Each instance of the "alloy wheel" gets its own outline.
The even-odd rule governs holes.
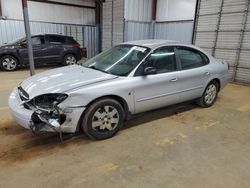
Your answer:
[[[77,63],[76,58],[74,56],[70,55],[66,57],[66,64],[69,65],[73,65]]]
[[[92,128],[96,131],[101,132],[105,132],[114,130],[118,125],[119,121],[119,114],[117,110],[117,109],[112,106],[109,106],[107,105],[97,109],[93,116],[92,121]]]
[[[10,57],[7,57],[3,59],[2,62],[2,67],[6,70],[10,71],[16,69],[17,65],[17,64],[16,60]]]
[[[214,84],[210,84],[207,88],[205,92],[205,101],[207,105],[212,104],[216,97],[217,91],[217,89],[215,85]]]

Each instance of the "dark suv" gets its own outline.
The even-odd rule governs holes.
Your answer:
[[[35,65],[42,64],[46,64],[55,63],[64,65],[68,65],[77,63],[82,57],[80,46],[80,44],[75,41],[72,37],[60,35],[50,34],[43,35],[36,35],[32,36],[32,42]],[[15,41],[5,45],[0,46],[0,67],[7,71],[11,71],[16,70],[20,66],[24,66],[28,64],[28,51],[27,47],[26,38],[22,38]]]

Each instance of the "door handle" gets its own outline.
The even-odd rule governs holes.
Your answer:
[[[211,72],[207,71],[203,74],[206,75],[210,75],[210,73]]]
[[[169,81],[171,82],[175,82],[179,79],[177,78],[173,78]]]

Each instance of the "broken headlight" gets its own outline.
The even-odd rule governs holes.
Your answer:
[[[56,93],[52,94],[46,94],[38,96],[34,98],[29,102],[33,104],[32,105],[38,108],[50,111],[50,110],[54,110],[55,105],[57,105],[65,100],[68,96],[67,94],[61,94]]]

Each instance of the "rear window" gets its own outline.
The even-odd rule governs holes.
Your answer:
[[[77,42],[71,37],[67,37],[67,43],[70,44],[76,44]]]
[[[65,43],[65,38],[60,36],[54,36],[50,35],[52,36],[48,36],[48,41],[51,43],[56,43],[60,44]]]
[[[202,53],[196,50],[183,47],[178,47],[177,49],[178,53],[181,63],[182,69],[190,69],[200,67],[209,64],[209,59]]]

